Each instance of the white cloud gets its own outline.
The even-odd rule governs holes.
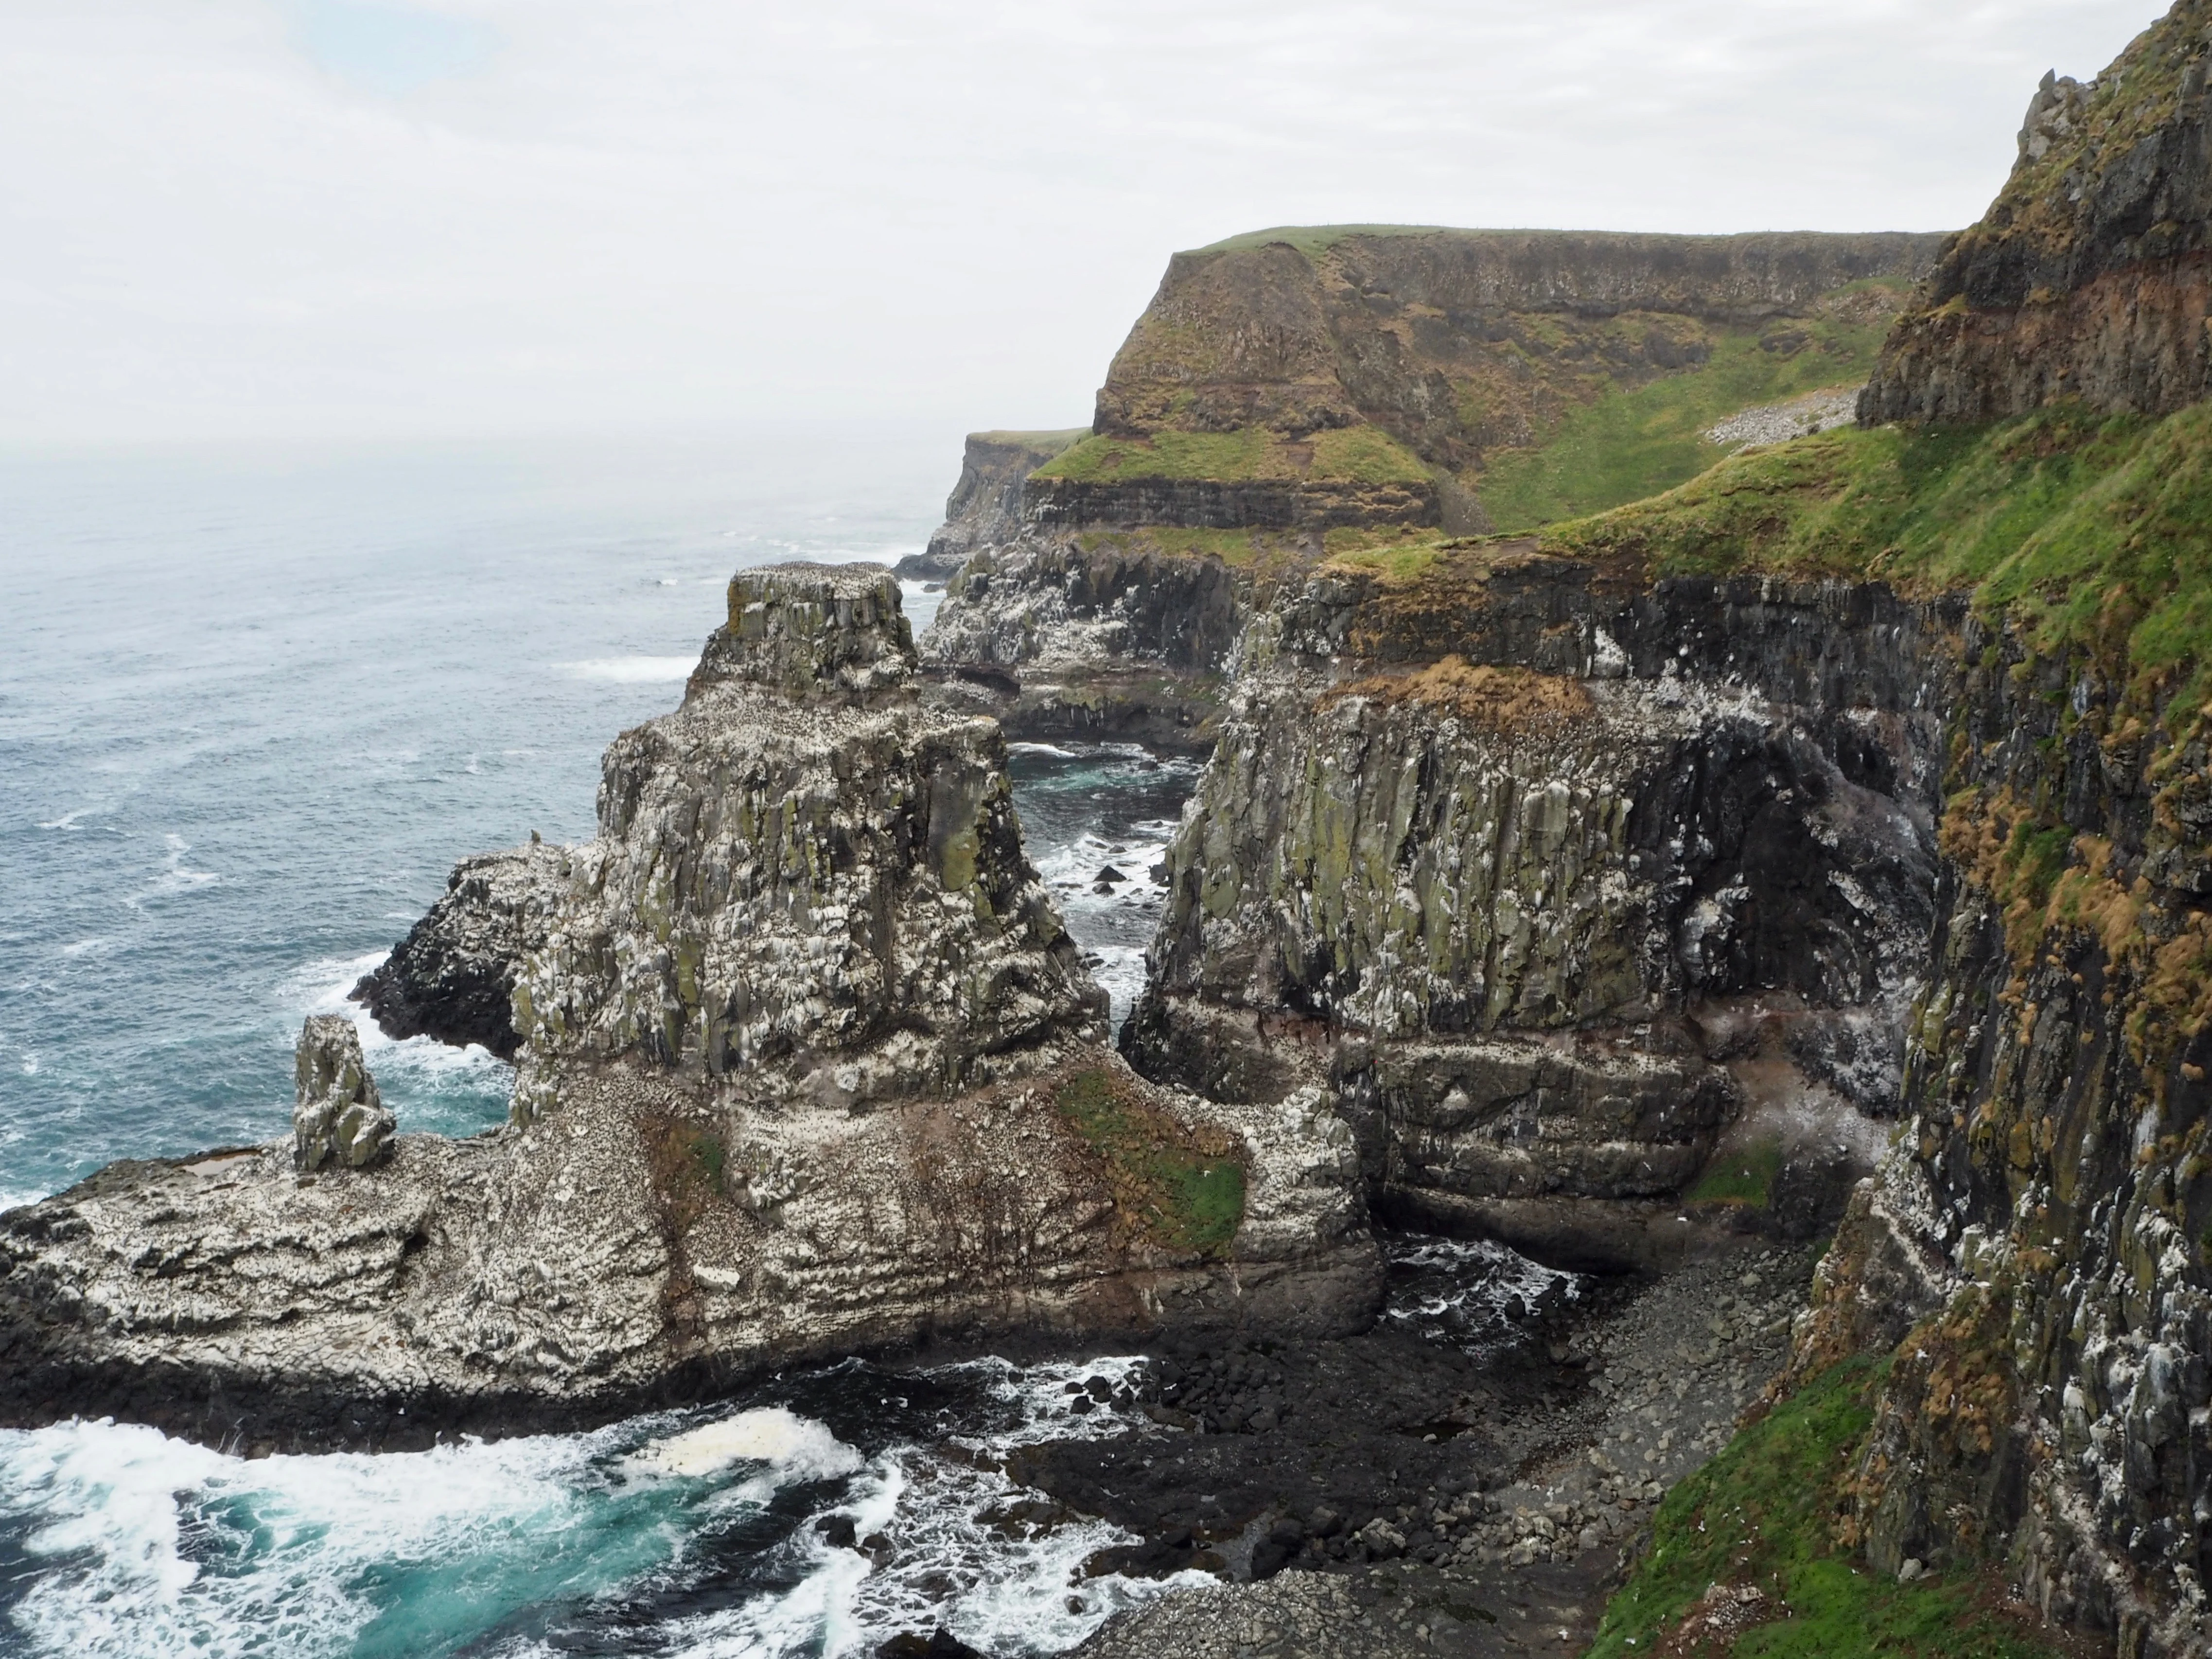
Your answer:
[[[16,159],[0,185],[0,436],[495,431],[807,415],[909,413],[966,424],[1062,424],[1087,417],[1090,393],[1171,251],[1263,225],[1350,220],[1669,229],[1946,228],[1972,219],[2004,175],[2020,112],[2044,68],[2091,73],[2148,21],[2094,0],[1555,0],[1542,9],[1495,0],[18,0],[0,12],[0,143]]]

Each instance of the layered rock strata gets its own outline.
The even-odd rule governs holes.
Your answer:
[[[1867,1117],[1896,1109],[1903,1022],[1936,896],[1935,793],[1955,605],[1909,605],[1876,585],[1691,580],[1644,584],[1632,574],[1494,543],[1462,550],[1410,586],[1328,571],[1251,628],[1221,741],[1170,855],[1170,899],[1124,1046],[1144,1072],[1231,1098],[1263,1099],[1322,1079],[1360,1130],[1368,1182],[1384,1206],[1602,1264],[1662,1260],[1682,1194],[1724,1141],[1781,1150],[1784,1179],[1828,1187],[1880,1141]]]
[[[1358,1324],[1372,1309],[1378,1279],[1347,1130],[1320,1094],[1231,1108],[1139,1081],[1101,1043],[1104,1008],[1019,846],[994,726],[918,696],[895,581],[869,567],[742,572],[680,708],[610,747],[593,842],[515,856],[529,899],[487,881],[475,916],[458,880],[416,945],[416,984],[459,984],[458,1025],[493,978],[511,977],[518,1073],[514,1124],[470,1141],[401,1134],[367,1168],[343,1157],[297,1174],[292,1141],[185,1160],[120,1164],[0,1223],[0,1420],[102,1410],[247,1443],[413,1443],[456,1426],[506,1431],[706,1389],[761,1368],[865,1349],[1180,1325],[1323,1332]],[[301,1065],[320,1078],[324,1036],[311,1026]],[[441,977],[439,939],[471,967]]]
[[[1982,222],[1949,241],[1917,304],[1891,337],[1859,408],[1862,420],[1984,421],[2023,413],[2053,398],[2072,397],[2111,411],[2170,412],[2212,392],[2212,183],[2211,7],[2185,3],[2139,37],[2109,69],[2087,83],[2047,75],[2029,104],[2013,172]]]
[[[975,552],[1016,542],[1029,530],[1025,482],[1036,470],[1088,434],[1088,428],[1054,432],[996,431],[971,434],[965,439],[962,470],[946,503],[945,523],[932,536],[923,553],[902,558],[895,570],[899,576],[917,580],[947,580]]]
[[[1194,433],[1271,432],[1293,441],[1363,425],[1387,433],[1427,464],[1458,476],[1496,450],[1525,444],[1577,400],[1583,376],[1626,386],[1699,365],[1712,347],[1701,325],[1747,326],[1809,313],[1825,296],[1869,279],[1916,280],[1926,272],[1942,239],[1920,234],[1686,236],[1550,232],[1348,228],[1261,233],[1174,258],[1154,298],[1115,357],[1097,397],[1093,430],[1102,437],[1146,438],[1166,429]]]

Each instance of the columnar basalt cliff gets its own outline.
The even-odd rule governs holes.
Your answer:
[[[700,1390],[771,1364],[915,1342],[1188,1326],[1321,1332],[1369,1316],[1378,1283],[1348,1132],[1317,1091],[1265,1108],[1223,1107],[1139,1081],[1102,1046],[1104,1006],[1020,848],[996,726],[918,696],[895,581],[876,567],[742,572],[679,708],[609,748],[595,841],[471,865],[374,984],[414,1029],[485,1041],[485,987],[509,981],[518,1077],[511,1127],[467,1141],[339,1133],[376,1100],[357,1051],[312,1024],[302,1042],[301,1133],[329,1156],[296,1162],[292,1139],[190,1159],[117,1165],[0,1224],[0,1419],[19,1424],[100,1410],[247,1443],[411,1443],[452,1427],[506,1431]]]
[[[1283,583],[1239,641],[1221,742],[1171,855],[1173,893],[1125,1048],[1146,1075],[1251,1101],[1321,1087],[1354,1125],[1377,1206],[1589,1260],[1662,1260],[1663,1216],[1833,1205],[1853,1162],[1877,1166],[1851,1193],[1766,1419],[1662,1509],[1653,1551],[1609,1613],[1597,1653],[1688,1650],[1737,1620],[1890,1619],[1891,1602],[1837,1601],[1844,1578],[1967,1619],[1976,1606],[2132,1656],[2212,1651],[2212,945],[2206,526],[2212,525],[2212,437],[2200,261],[2212,214],[2202,105],[2212,11],[2185,0],[2093,83],[2045,82],[2031,109],[2019,167],[1986,222],[1953,240],[1921,301],[1889,337],[1856,429],[1747,452],[1671,491],[1531,537],[1346,548],[1305,580]],[[1276,412],[1304,421],[1334,406],[1318,370]],[[1809,1495],[1778,1504],[1777,1468],[1803,1470]],[[1752,1145],[1775,1138],[1765,1192]]]
[[[1470,544],[1406,582],[1332,568],[1252,627],[1224,735],[1171,858],[1171,893],[1145,999],[1122,1039],[1142,1071],[1231,1097],[1264,1099],[1323,1077],[1362,1133],[1369,1182],[1382,1206],[1613,1266],[1662,1259],[1681,1235],[1675,1200],[1704,1169],[1722,1137],[1771,1157],[1805,1225],[1880,1138],[1864,1115],[1893,1112],[1911,963],[1932,917],[1944,640],[1958,607],[1912,607],[1877,586],[1746,580],[1644,583],[1638,573],[1499,543]]]

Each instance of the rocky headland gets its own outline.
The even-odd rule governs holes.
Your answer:
[[[2212,1651],[2212,434],[2200,301],[2210,0],[2182,0],[2095,82],[2036,92],[2014,173],[1984,222],[1955,237],[1656,239],[1354,231],[1273,232],[1181,257],[1112,371],[1089,437],[977,441],[942,548],[964,559],[919,654],[882,570],[741,572],[680,708],[609,748],[594,841],[475,859],[362,993],[388,1027],[485,1043],[516,1060],[513,1122],[469,1142],[396,1134],[342,1029],[303,1032],[294,1135],[264,1146],[125,1166],[0,1220],[0,1414],[16,1423],[101,1409],[258,1443],[383,1443],[706,1392],[775,1363],[923,1345],[1143,1343],[1145,1365],[1073,1386],[1128,1432],[1027,1447],[1001,1469],[1036,1493],[1010,1527],[1102,1515],[1132,1534],[1093,1572],[1219,1574],[1109,1624],[1091,1653],[2094,1653],[2166,1659]],[[1005,732],[1145,738],[1209,756],[1161,872],[1168,896],[1138,1008],[1109,1048],[1103,1001],[1024,853],[1005,771]],[[1545,1263],[1481,1344],[1376,1318],[1393,1223]],[[1856,426],[1762,423],[1865,380]],[[1726,409],[1701,364],[1771,365]]]
[[[1020,847],[997,726],[920,696],[896,583],[878,567],[743,571],[678,711],[620,737],[607,752],[595,840],[473,860],[363,993],[398,1026],[512,1051],[518,1076],[510,1126],[468,1140],[392,1134],[349,1024],[314,1021],[302,1036],[296,1138],[177,1160],[119,1164],[0,1222],[0,1417],[15,1425],[103,1411],[248,1446],[416,1444],[457,1429],[507,1431],[696,1395],[805,1357],[1178,1328],[1318,1334],[1357,1328],[1372,1315],[1379,1276],[1346,1130],[1317,1095],[1279,1109],[1223,1106],[1138,1080],[1103,1044],[1105,1007]],[[509,988],[506,1032],[493,1030],[499,987]]]
[[[943,529],[911,574],[937,575],[955,550],[967,552],[922,651],[935,672],[963,679],[1016,736],[1052,741],[1113,736],[1204,752],[1213,738],[1231,649],[1244,623],[1328,555],[1369,545],[1398,549],[1497,526],[1519,528],[1634,499],[1685,480],[1725,453],[1712,422],[1782,395],[1850,392],[1864,380],[1885,331],[1941,245],[1929,235],[1662,236],[1345,227],[1264,231],[1173,258],[1158,291],[1109,367],[1090,430],[1078,434],[975,435]]]

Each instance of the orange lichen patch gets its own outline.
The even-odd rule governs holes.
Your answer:
[[[1919,1325],[1899,1346],[1877,1409],[1875,1424],[1857,1467],[1841,1486],[1850,1510],[1836,1522],[1835,1540],[1841,1548],[1856,1549],[1882,1526],[1881,1516],[1893,1480],[1906,1467],[1974,1471],[1987,1468],[2019,1405],[2009,1341],[2013,1297],[2009,1282],[1971,1285],[1957,1294],[1942,1311]],[[1984,1546],[1978,1522],[1955,1516],[1954,1544],[1963,1552],[1977,1553]]]
[[[2135,988],[2124,1028],[2130,1058],[2145,1069],[2153,1094],[2163,1094],[2166,1066],[2212,1021],[2212,916],[2193,910],[2173,912],[2155,903],[2153,885],[2142,876],[2124,885],[2110,873],[2113,850],[2111,841],[2048,823],[2007,789],[1987,794],[1977,787],[1952,797],[1938,831],[1942,851],[1999,903],[2014,975],[1997,1000],[2020,1011],[2023,1044],[2033,1032],[2033,1010],[2024,1003],[2027,975],[2039,956],[2056,965],[2053,938],[2087,937],[2102,951],[2112,981]]]
[[[1471,665],[1455,654],[1413,672],[1371,675],[1332,690],[1316,705],[1322,709],[1347,698],[1359,698],[1389,706],[1417,703],[1496,731],[1511,733],[1556,728],[1589,718],[1595,709],[1587,683],[1573,676],[1547,674],[1522,667]]]

